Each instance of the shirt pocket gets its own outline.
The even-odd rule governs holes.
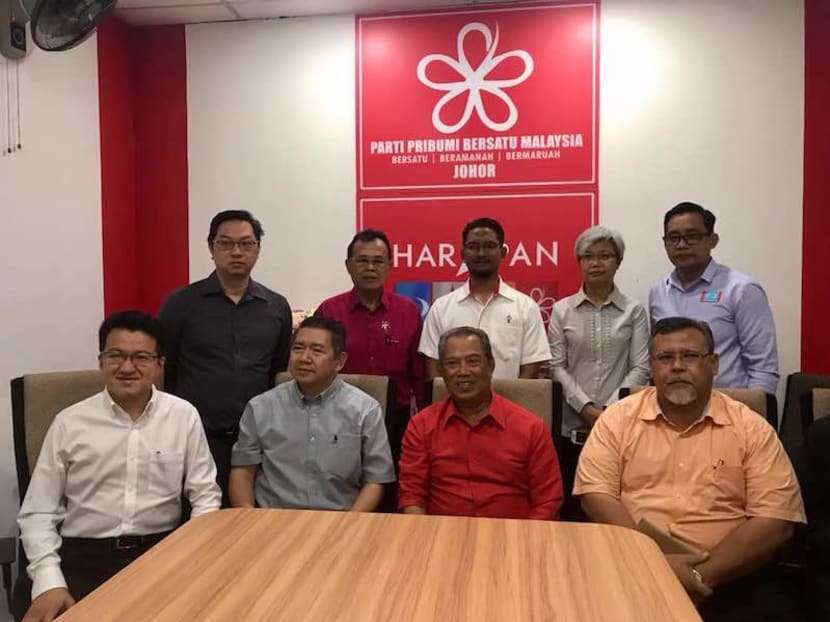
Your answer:
[[[516,360],[520,363],[522,328],[518,323],[510,323],[501,325],[493,329],[487,334],[490,338],[493,351],[496,358],[503,361],[509,361]]]
[[[151,493],[163,496],[177,495],[181,493],[184,467],[184,453],[172,451],[156,451],[151,454],[149,464],[149,489]]]
[[[320,464],[325,473],[329,476],[339,480],[359,483],[362,475],[361,466],[361,453],[362,449],[361,436],[357,435],[337,434],[325,446],[320,460]]]
[[[709,487],[709,496],[711,503],[711,509],[724,508],[729,508],[737,506],[745,507],[746,497],[746,485],[743,466],[713,465],[712,475]]]

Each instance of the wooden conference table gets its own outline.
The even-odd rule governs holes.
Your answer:
[[[303,511],[229,509],[194,518],[60,617],[59,621],[208,621],[235,622],[267,620],[315,622],[324,621],[462,622],[699,621],[699,616],[655,544],[647,537],[632,530],[602,525],[535,521]]]

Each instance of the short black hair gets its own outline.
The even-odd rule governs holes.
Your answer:
[[[160,320],[145,312],[136,310],[123,310],[112,313],[105,318],[99,329],[99,352],[103,352],[108,335],[114,330],[122,329],[134,332],[143,332],[155,340],[156,344],[156,354],[164,356],[164,330]]]
[[[210,225],[207,240],[208,244],[212,244],[217,234],[218,229],[223,222],[234,221],[243,221],[248,222],[252,226],[257,242],[260,242],[265,233],[260,222],[247,210],[226,210],[216,214],[212,219]]]
[[[676,316],[664,318],[656,322],[653,328],[649,343],[649,351],[650,353],[656,336],[669,334],[688,329],[693,329],[698,331],[705,337],[709,352],[707,353],[714,353],[715,349],[715,343],[713,334],[709,325],[704,321],[700,321],[685,317]]]
[[[682,214],[691,213],[700,215],[707,233],[711,235],[714,231],[716,219],[715,215],[710,211],[695,203],[691,202],[681,202],[676,205],[667,212],[664,217],[664,233],[667,232],[667,228],[670,220],[674,217]]]
[[[291,344],[293,345],[295,339],[300,329],[307,328],[313,328],[326,330],[330,333],[333,350],[336,357],[345,352],[346,335],[345,328],[342,323],[336,320],[324,317],[316,316],[309,316],[302,321],[292,335]]]
[[[471,230],[478,228],[484,228],[491,229],[496,234],[499,244],[503,245],[505,240],[505,233],[501,224],[494,219],[487,217],[480,217],[466,224],[462,232],[462,245],[466,244],[467,238]]]
[[[478,338],[481,344],[483,352],[488,361],[494,362],[491,343],[488,334],[481,329],[468,326],[461,326],[449,330],[445,332],[440,336],[438,346],[439,361],[443,360],[443,355],[446,348],[447,341],[452,338],[459,337],[474,337]]]
[[[379,230],[370,228],[357,232],[347,247],[347,259],[351,258],[353,253],[355,244],[358,242],[370,242],[376,240],[381,240],[385,245],[387,249],[388,259],[392,259],[391,245],[386,234]]]

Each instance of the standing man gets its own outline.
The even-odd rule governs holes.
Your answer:
[[[439,342],[439,369],[449,393],[448,397],[428,407],[412,418],[406,432],[400,464],[399,507],[406,513],[551,520],[557,517],[563,500],[562,481],[551,434],[539,417],[492,391],[491,384],[495,363],[489,339],[484,331],[470,327],[458,327],[443,334]]]
[[[507,285],[499,276],[499,266],[506,253],[504,228],[492,218],[478,218],[465,225],[462,235],[462,256],[471,276],[465,285],[435,300],[429,311],[418,350],[427,357],[427,373],[432,379],[438,375],[438,342],[441,335],[452,327],[473,326],[486,332],[491,342],[495,361],[494,378],[538,378],[540,364],[552,358],[540,310],[531,298]]]
[[[339,322],[327,318],[311,317],[305,319],[295,333],[291,345],[289,365],[293,380],[284,383],[250,400],[241,419],[239,439],[233,449],[233,465],[230,478],[230,496],[233,507],[254,507],[335,510],[372,512],[380,502],[385,484],[395,481],[394,471],[380,406],[376,400],[337,377],[346,360],[344,329]]]
[[[663,531],[697,550],[692,554],[666,554],[669,564],[707,622],[748,622],[758,620],[799,620],[798,603],[776,565],[776,557],[791,538],[796,524],[806,522],[796,474],[774,430],[765,419],[744,405],[711,388],[719,365],[711,330],[705,323],[673,316],[656,322],[650,344],[651,373],[655,385],[610,405],[596,421],[581,454],[574,489],[586,514],[593,521],[633,528],[644,518]]]
[[[292,325],[291,309],[285,298],[250,278],[259,255],[261,238],[264,234],[261,224],[248,211],[228,210],[219,213],[212,219],[207,240],[215,270],[209,277],[169,294],[159,314],[169,340],[168,358],[165,370],[165,389],[191,402],[200,412],[217,469],[217,480],[222,490],[224,508],[229,505],[227,490],[232,447],[237,438],[239,419],[249,399],[273,386],[276,373],[286,369]]]
[[[220,508],[220,493],[213,464],[198,413],[190,403],[153,388],[164,364],[164,342],[159,321],[139,311],[121,311],[108,316],[99,329],[99,365],[105,384],[105,390],[58,413],[46,435],[17,520],[28,563],[32,602],[24,618],[26,622],[48,621],[60,614],[143,554],[181,524],[183,495],[188,499],[194,517]],[[25,601],[15,606],[23,609]]]
[[[666,317],[681,316],[707,322],[714,335],[716,352],[720,360],[719,371],[714,381],[716,387],[757,388],[775,395],[779,376],[775,328],[769,304],[763,288],[755,279],[717,263],[710,255],[720,238],[714,231],[715,214],[694,203],[682,202],[665,213],[663,239],[668,258],[675,267],[673,272],[652,285],[649,295],[649,309],[652,325]]]
[[[398,458],[400,450],[400,438],[409,419],[411,403],[413,396],[418,408],[424,405],[424,362],[417,350],[421,332],[420,314],[414,303],[404,296],[384,291],[384,284],[391,267],[391,247],[387,237],[382,231],[367,229],[356,234],[347,248],[346,268],[354,286],[352,290],[327,299],[315,310],[315,316],[338,320],[345,328],[347,358],[342,369],[343,373],[386,375],[394,381],[396,389],[396,404],[389,406],[393,413],[390,433],[393,457]]]

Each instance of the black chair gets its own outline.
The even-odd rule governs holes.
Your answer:
[[[805,397],[814,388],[830,388],[830,375],[808,374],[798,372],[789,375],[787,379],[785,397],[781,423],[779,430],[779,435],[784,446],[791,458],[800,455],[804,442],[804,418],[802,412]]]

